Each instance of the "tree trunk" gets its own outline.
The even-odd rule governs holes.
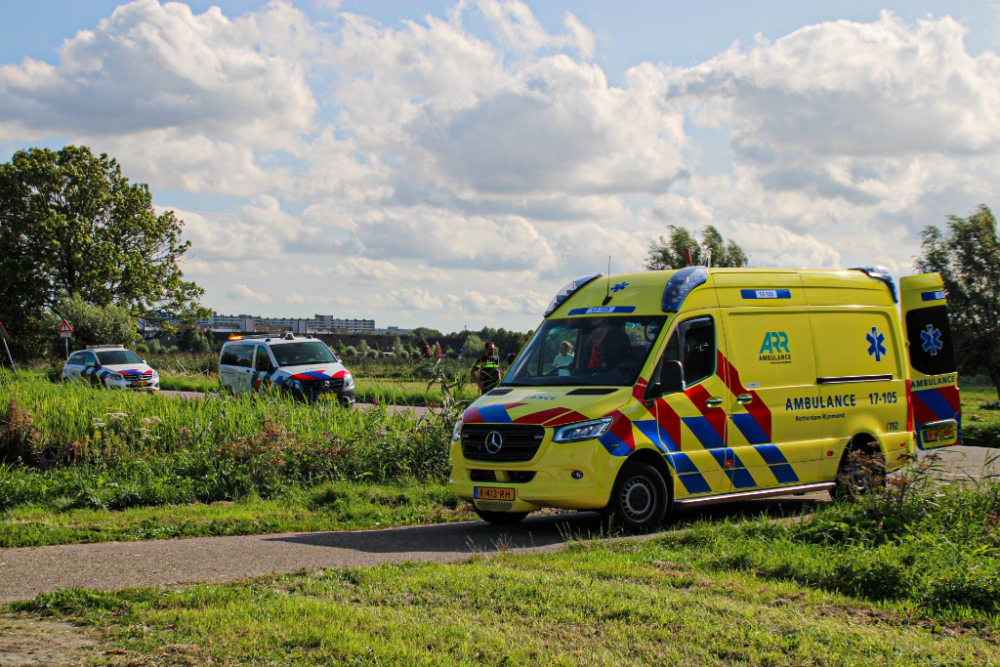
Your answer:
[[[990,372],[989,376],[997,392],[998,401],[1000,401],[1000,369],[997,369]]]

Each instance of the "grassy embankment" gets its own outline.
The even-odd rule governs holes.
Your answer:
[[[557,553],[522,555],[508,553],[457,564],[390,564],[369,568],[329,569],[234,583],[171,589],[141,589],[110,593],[65,591],[11,606],[13,612],[66,619],[95,629],[103,640],[100,649],[127,649],[122,661],[163,664],[218,664],[499,665],[669,664],[674,665],[1000,665],[1000,487],[937,487],[910,482],[856,504],[835,504],[797,522],[701,523],[645,541],[580,541]]]
[[[39,372],[15,380],[8,374],[0,375],[0,462],[0,547],[164,537],[361,528],[446,521],[468,516],[467,508],[458,504],[444,489],[452,416],[432,414],[420,419],[379,409],[366,411],[346,410],[333,403],[307,405],[271,396],[253,399],[222,397],[201,401],[184,401],[153,395],[96,390],[79,384],[52,384]]]

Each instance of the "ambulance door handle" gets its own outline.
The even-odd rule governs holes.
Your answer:
[[[722,406],[722,399],[717,397],[712,397],[707,399],[705,403],[706,407],[711,408],[716,408]]]
[[[752,402],[753,398],[751,394],[747,393],[738,395],[736,400],[738,404],[742,405],[746,405]]]

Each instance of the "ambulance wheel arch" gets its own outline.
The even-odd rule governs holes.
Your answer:
[[[861,496],[885,485],[886,460],[884,446],[877,437],[869,433],[859,433],[852,438],[842,453],[835,480],[836,486],[831,491],[832,497],[853,500],[859,500]]]
[[[608,504],[602,513],[606,517],[612,517],[616,524],[630,532],[645,532],[656,528],[673,509],[674,497],[674,477],[662,454],[651,449],[638,449],[624,460],[617,474],[609,496]],[[662,480],[664,498],[653,498],[652,502],[663,507],[652,508],[646,520],[636,521],[631,518],[622,506],[624,487],[633,477],[646,478],[651,489],[656,493],[656,488]]]

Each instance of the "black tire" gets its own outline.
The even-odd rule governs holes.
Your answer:
[[[502,512],[483,510],[475,508],[476,512],[482,520],[495,525],[513,525],[518,523],[524,519],[528,514],[527,512]]]
[[[612,525],[631,533],[646,533],[656,529],[663,520],[668,508],[668,490],[662,474],[652,465],[640,462],[632,462],[625,465],[619,473],[612,491],[605,515],[611,518]]]
[[[886,469],[885,458],[876,441],[859,444],[852,444],[844,452],[835,480],[836,486],[831,490],[831,494],[834,499],[857,501],[867,494],[885,487],[886,480],[885,473]]]

